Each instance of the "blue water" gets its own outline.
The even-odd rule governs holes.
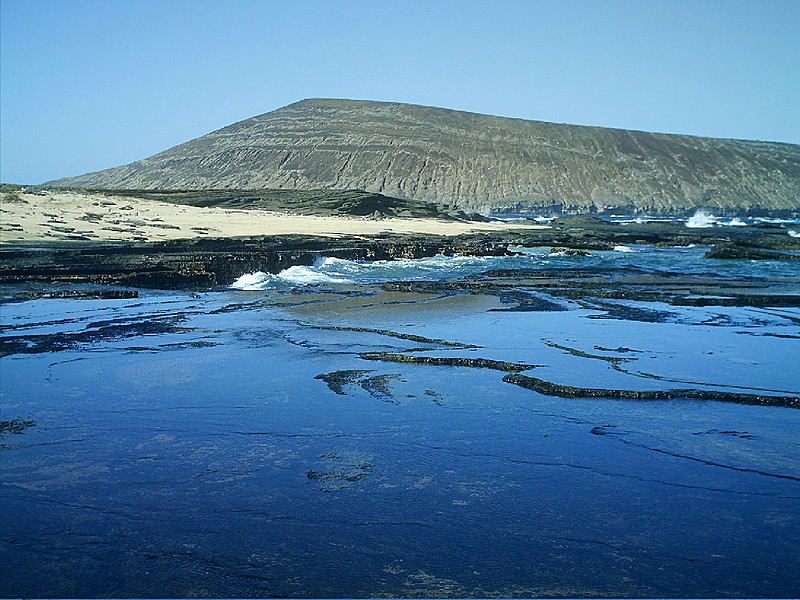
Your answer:
[[[735,227],[765,224],[782,225],[792,229],[797,229],[796,225],[800,225],[800,218],[743,217],[719,217],[708,211],[703,209],[696,211],[691,217],[661,216],[652,215],[608,214],[598,215],[597,218],[608,222],[621,224],[666,223],[677,223],[692,228]],[[486,214],[485,216],[503,221],[532,220],[542,224],[548,224],[558,217],[552,215],[508,214]]]
[[[767,277],[800,278],[800,261],[770,260],[729,260],[704,258],[710,247],[702,246],[665,248],[642,245],[619,245],[612,251],[592,251],[589,256],[571,256],[561,253],[552,253],[552,248],[540,248],[510,247],[520,255],[495,257],[457,256],[437,256],[419,259],[400,259],[388,261],[354,261],[330,257],[321,258],[313,266],[292,266],[277,274],[247,273],[231,284],[233,288],[246,290],[287,289],[296,286],[323,284],[370,284],[401,280],[445,280],[480,274],[489,270],[502,269],[620,269],[639,270],[648,273],[664,272],[686,274],[711,274],[715,276],[763,278]]]
[[[793,308],[679,307],[650,302],[627,303],[674,314],[660,323],[604,318],[604,309],[564,300],[562,312],[508,312],[500,298],[485,294],[385,291],[379,283],[400,278],[433,280],[474,275],[493,268],[593,268],[620,267],[791,279],[798,276],[795,265],[704,260],[704,248],[667,249],[635,248],[583,257],[549,256],[546,250],[505,258],[444,258],[377,264],[330,260],[271,279],[255,291],[229,289],[198,294],[147,292],[132,300],[31,300],[0,305],[4,337],[86,333],[114,324],[170,323],[172,330],[74,338],[66,348],[0,357],[0,420],[33,421],[22,433],[2,432],[0,455],[0,588],[3,596],[86,597],[796,597],[800,589],[800,410],[684,399],[652,402],[555,398],[502,382],[504,373],[488,369],[364,361],[359,353],[380,351],[424,356],[485,358],[538,365],[527,374],[570,385],[648,389],[677,387],[799,394],[797,368],[800,310]],[[348,371],[338,391],[317,376]],[[315,283],[303,278],[323,276],[347,281]],[[605,358],[625,358],[620,371]]]

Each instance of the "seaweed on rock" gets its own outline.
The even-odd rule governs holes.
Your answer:
[[[441,366],[458,366],[476,368],[484,368],[514,373],[535,368],[541,365],[533,365],[521,363],[514,363],[481,358],[416,356],[396,353],[378,352],[360,353],[360,358],[366,360],[434,365]]]
[[[774,396],[743,393],[692,389],[650,390],[632,390],[589,388],[558,384],[534,377],[514,373],[504,376],[503,381],[517,385],[544,395],[566,398],[600,398],[609,399],[652,400],[667,400],[681,398],[720,401],[741,404],[782,407],[800,409],[800,397],[794,396]]]

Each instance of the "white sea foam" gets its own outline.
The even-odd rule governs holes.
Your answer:
[[[277,276],[278,279],[287,283],[298,285],[304,285],[330,283],[349,283],[352,281],[345,277],[335,276],[319,270],[319,267],[297,266],[292,266],[280,272]]]
[[[230,287],[241,290],[286,290],[291,288],[318,285],[371,285],[394,281],[439,281],[468,277],[496,269],[527,269],[535,267],[561,266],[565,263],[574,262],[601,266],[611,264],[632,264],[659,269],[670,269],[679,264],[705,270],[709,267],[701,252],[687,248],[663,249],[645,252],[638,247],[619,244],[613,248],[614,252],[596,252],[587,257],[574,257],[565,252],[549,255],[550,247],[527,248],[519,246],[508,247],[515,254],[506,256],[438,256],[416,259],[401,259],[378,261],[355,261],[331,257],[321,258],[312,265],[290,267],[276,274],[260,272],[247,273],[238,278]],[[800,229],[795,228],[788,232],[793,237],[800,237]]]
[[[686,221],[686,227],[693,228],[706,228],[713,227],[717,220],[715,216],[703,210],[698,210],[695,214]]]
[[[351,283],[351,280],[343,277],[336,277],[316,271],[314,267],[300,266],[292,266],[275,275],[258,272],[244,274],[231,284],[231,288],[243,290],[258,290],[273,289],[288,286],[298,286],[329,283]]]
[[[513,215],[499,215],[490,213],[482,212],[482,215],[497,221],[510,222],[520,222],[533,220],[541,224],[548,224],[556,218],[555,216],[549,216]]]
[[[674,217],[657,217],[644,215],[635,217],[629,216],[611,215],[611,221],[624,225],[634,225],[652,223],[667,223],[676,220]]]
[[[729,226],[747,226],[747,223],[738,218],[733,218],[728,221],[728,222],[723,224]]]
[[[788,235],[794,238],[800,238],[800,232],[793,230],[789,230],[788,233]]]
[[[752,220],[758,223],[781,224],[796,224],[800,223],[800,220],[796,219],[769,218],[763,218],[757,217]]]
[[[499,260],[495,257],[463,256],[437,256],[418,259],[403,259],[372,261],[354,261],[332,257],[325,257],[318,259],[313,266],[292,266],[275,275],[258,272],[243,275],[232,284],[232,288],[246,290],[259,290],[272,289],[290,286],[301,286],[319,284],[346,284],[371,283],[397,280],[439,278],[449,275],[467,274],[484,269],[492,261]]]
[[[706,211],[702,210],[698,210],[695,214],[686,221],[686,226],[690,228],[708,228],[716,225],[723,226],[730,226],[739,227],[748,226],[747,222],[738,217],[734,217],[726,220],[721,219]]]
[[[277,274],[268,274],[260,271],[244,274],[231,284],[230,288],[245,290],[260,290],[277,288],[287,285],[306,285],[328,283],[352,283],[351,279],[344,276],[342,272],[348,268],[347,263],[356,264],[351,261],[326,257],[316,261],[313,266],[305,266],[297,265],[289,267]],[[334,273],[329,273],[325,271],[334,271]]]
[[[244,290],[257,290],[264,289],[264,285],[274,277],[258,270],[257,272],[244,274],[229,286],[232,288]]]

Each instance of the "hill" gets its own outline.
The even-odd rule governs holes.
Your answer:
[[[283,189],[358,189],[400,198],[417,199],[466,210],[586,212],[601,211],[684,213],[700,207],[726,213],[800,212],[800,146],[782,143],[719,139],[529,121],[406,104],[312,98],[236,123],[145,159],[115,168],[49,183],[56,186],[164,190],[231,189],[244,190]]]

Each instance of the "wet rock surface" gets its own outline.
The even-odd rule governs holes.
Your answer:
[[[296,285],[249,291],[213,287],[191,291],[134,290],[139,297],[77,298],[59,292],[101,290],[97,284],[32,283],[4,288],[1,426],[4,529],[0,589],[15,597],[133,596],[140,597],[790,597],[800,584],[798,500],[800,477],[796,343],[800,338],[796,262],[703,259],[708,246],[686,251],[652,245],[625,252],[590,250],[590,255],[550,255],[547,245],[528,256],[506,239],[508,257],[433,261],[470,267],[444,279]],[[305,248],[324,256],[326,247]]]
[[[397,374],[388,374],[370,375],[375,372],[371,370],[347,370],[321,374],[314,378],[324,381],[330,390],[339,395],[347,395],[346,387],[357,386],[374,398],[389,403],[397,403],[398,401],[391,389],[391,381],[401,377]]]
[[[36,354],[52,352],[57,352],[84,347],[101,342],[116,341],[128,338],[144,336],[154,336],[169,333],[180,333],[192,331],[191,329],[176,325],[182,320],[180,317],[163,320],[141,321],[129,323],[91,323],[82,331],[39,334],[5,335],[0,338],[0,357],[16,354]]]
[[[720,259],[771,260],[800,260],[800,254],[790,254],[773,251],[769,251],[733,243],[715,244],[712,249],[706,254],[707,258]]]
[[[681,389],[649,391],[614,389],[597,389],[558,384],[529,376],[517,374],[504,376],[504,381],[544,394],[566,398],[597,398],[643,400],[667,400],[679,398],[692,398],[700,400],[709,400],[766,406],[775,406],[800,409],[800,396],[772,396],[692,389]]]
[[[537,367],[532,365],[481,358],[451,357],[436,357],[380,352],[378,353],[361,353],[360,357],[365,360],[391,362],[421,364],[439,366],[454,366],[474,368],[482,368],[510,372],[524,371]]]
[[[338,492],[346,489],[368,478],[374,466],[371,461],[371,456],[364,453],[343,451],[331,451],[320,456],[320,470],[312,469],[306,472],[306,477],[310,480],[318,483],[322,491],[326,493]]]
[[[448,238],[432,236],[386,236],[378,237],[311,238],[303,236],[281,236],[239,239],[207,239],[70,247],[61,244],[46,248],[0,249],[0,284],[19,283],[27,281],[85,283],[161,289],[205,289],[228,285],[245,273],[258,271],[277,273],[291,266],[312,264],[324,256],[354,260],[381,260],[428,257],[441,254],[495,256],[509,254],[507,242],[479,236]]]
[[[7,421],[0,421],[0,450],[7,449],[9,446],[3,443],[3,439],[8,435],[19,435],[23,433],[28,429],[36,426],[36,421],[32,420],[27,420],[19,418]]]
[[[546,299],[542,300],[521,295],[518,290],[528,288],[532,293],[543,292],[552,297],[576,302],[590,308],[594,307],[607,309],[605,315],[594,318],[617,318],[657,322],[668,320],[672,315],[671,311],[606,302],[602,300],[623,300],[637,302],[657,302],[680,306],[771,306],[800,307],[800,288],[796,279],[779,279],[756,281],[748,278],[713,278],[676,273],[632,275],[628,272],[597,270],[574,274],[562,269],[542,269],[528,272],[488,272],[483,275],[441,282],[392,282],[382,285],[387,290],[414,292],[463,292],[477,294],[495,294],[516,305],[504,310],[519,311],[560,311],[563,305]]]

